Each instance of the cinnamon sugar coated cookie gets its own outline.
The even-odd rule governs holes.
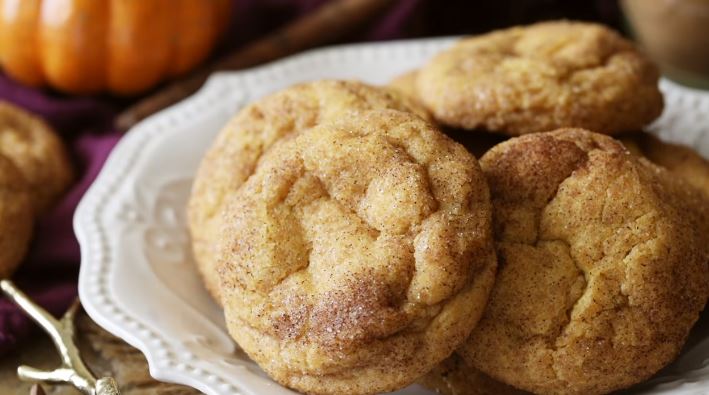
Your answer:
[[[622,136],[620,142],[633,154],[667,170],[671,174],[678,194],[682,195],[685,202],[690,205],[697,221],[696,228],[700,229],[706,240],[705,244],[709,246],[709,161],[688,147],[663,141],[648,133],[636,133]]]
[[[690,148],[681,145],[665,142],[654,136],[648,133],[636,133],[620,137],[621,141],[633,154],[645,157],[652,162],[657,164],[665,168],[685,181],[689,184],[702,191],[709,198],[709,161]]]
[[[36,213],[41,214],[46,211],[56,202],[72,181],[73,173],[69,159],[62,142],[52,129],[42,120],[20,108],[6,102],[0,101],[0,154],[11,160],[24,177],[31,191],[33,205]]]
[[[416,93],[416,81],[418,74],[418,70],[414,69],[416,70],[411,70],[396,77],[389,82],[388,87],[395,89],[404,94],[418,101],[418,96]]]
[[[461,40],[450,49],[439,54],[419,71],[416,81],[416,94],[439,122],[446,125],[468,129],[482,128],[511,135],[541,132],[561,127],[582,127],[609,134],[639,129],[659,116],[664,105],[658,86],[658,69],[628,41],[615,32],[600,25],[576,22],[556,21],[502,30]]]
[[[494,231],[500,268],[484,317],[460,350],[468,363],[497,379],[531,392],[549,394],[601,394],[624,388],[647,379],[676,357],[707,298],[709,252],[701,228],[707,217],[697,213],[699,194],[664,169],[631,155],[619,142],[606,136],[578,129],[564,129],[553,132],[534,134],[512,139],[493,148],[480,161],[490,186],[494,212]]]
[[[13,273],[23,258],[27,249],[30,240],[34,216],[31,201],[30,191],[22,175],[12,163],[0,154],[0,278],[7,278]]]
[[[486,181],[474,157],[427,122],[410,113],[394,110],[374,110],[342,114],[335,119],[277,142],[261,157],[253,173],[227,199],[221,231],[219,275],[227,325],[232,338],[274,379],[284,385],[309,394],[374,394],[406,387],[443,360],[468,336],[480,317],[494,280],[496,263],[492,241],[490,202]]]
[[[528,393],[514,388],[491,378],[468,364],[458,354],[454,353],[453,355],[445,360],[424,376],[418,380],[419,384],[441,395],[523,395]]]
[[[261,156],[277,141],[322,123],[352,112],[379,108],[412,111],[426,118],[427,112],[412,100],[397,92],[353,81],[324,80],[296,85],[263,98],[245,107],[223,129],[204,158],[195,179],[189,205],[189,225],[195,259],[206,286],[216,301],[220,301],[216,268],[217,257],[215,241],[218,237],[223,202],[228,195],[233,193],[252,175]]]

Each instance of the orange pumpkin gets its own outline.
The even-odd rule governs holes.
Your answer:
[[[230,0],[0,0],[0,62],[8,75],[30,86],[49,85],[65,92],[83,94],[107,91],[122,95],[131,95],[145,91],[165,79],[185,73],[207,57],[227,23],[231,4]]]

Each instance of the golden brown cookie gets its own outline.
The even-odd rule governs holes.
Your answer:
[[[461,40],[450,49],[440,54],[419,70],[416,87],[418,96],[441,124],[468,129],[482,128],[511,135],[519,135],[550,130],[560,127],[582,127],[609,134],[639,129],[659,116],[664,105],[658,86],[658,69],[629,42],[613,31],[600,25],[576,22],[558,21],[541,23],[525,27],[515,27]]]
[[[215,267],[217,261],[215,248],[219,230],[220,212],[225,197],[235,192],[254,171],[261,156],[277,140],[355,111],[389,108],[416,112],[425,117],[427,113],[421,107],[399,93],[353,81],[324,80],[296,85],[258,100],[241,110],[222,130],[203,160],[195,180],[189,204],[189,222],[195,259],[199,270],[210,293],[219,303],[219,293]]]
[[[507,137],[503,135],[490,133],[471,133],[467,130],[455,128],[444,128],[443,131],[450,137],[457,142],[465,146],[476,158],[481,157],[484,153],[495,145],[505,140]],[[419,100],[416,91],[416,80],[418,73],[418,68],[407,72],[396,77],[389,82],[388,87],[396,90],[417,101]],[[429,114],[430,121],[436,122]]]
[[[389,82],[388,87],[395,89],[416,100],[418,100],[418,96],[416,92],[416,79],[418,74],[418,70],[414,69],[400,75],[396,77]]]
[[[621,141],[630,152],[668,170],[674,176],[674,180],[679,193],[685,195],[685,200],[692,206],[698,221],[697,226],[705,236],[706,244],[709,245],[709,162],[689,147],[665,142],[650,133],[634,133],[621,136]],[[695,194],[687,190],[685,184],[695,188],[702,192],[703,196],[699,200]]]
[[[54,204],[69,185],[72,179],[72,169],[69,159],[62,142],[52,129],[41,119],[9,103],[0,101],[0,153],[12,161],[25,178],[31,190],[33,205],[37,214],[42,214]]]
[[[12,162],[0,154],[0,278],[7,278],[12,274],[24,257],[31,237],[32,227],[34,220],[34,213],[32,208],[30,191],[22,175]]]
[[[507,385],[495,380],[469,365],[456,352],[453,355],[445,360],[424,376],[418,380],[419,384],[441,395],[523,395],[528,393]]]
[[[228,329],[232,337],[271,377],[284,385],[309,394],[372,394],[391,391],[407,386],[448,356],[467,336],[480,317],[494,279],[496,262],[491,236],[491,210],[486,182],[474,157],[427,122],[410,113],[393,110],[376,110],[339,115],[338,120],[309,129],[289,139],[281,139],[261,158],[253,174],[227,200],[221,232],[219,276]]]
[[[621,141],[631,153],[640,156],[644,156],[652,162],[657,164],[667,169],[672,173],[678,176],[691,185],[703,191],[709,199],[709,161],[690,148],[685,146],[665,142],[653,135],[648,133],[635,133],[621,136]]]
[[[707,298],[709,251],[699,226],[709,217],[696,213],[701,194],[658,166],[630,154],[616,139],[579,129],[563,129],[554,132],[534,134],[512,139],[493,148],[480,160],[490,187],[494,211],[494,232],[499,262],[498,277],[483,318],[468,340],[459,350],[469,363],[496,379],[532,392],[548,394],[601,394],[624,388],[647,379],[676,357]]]

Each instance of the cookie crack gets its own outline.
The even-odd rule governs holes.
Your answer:
[[[563,184],[570,178],[580,169],[588,165],[589,159],[590,158],[589,153],[584,151],[584,156],[578,160],[575,167],[564,178],[564,179],[559,182],[554,192],[539,209],[535,216],[536,226],[536,237],[534,241],[529,245],[537,246],[542,239],[541,238],[541,222],[543,213],[549,205],[558,195]],[[569,244],[564,241],[567,245]]]
[[[435,206],[433,210],[416,224],[411,224],[407,233],[413,232],[413,228],[418,227],[434,214],[441,210],[443,205],[441,203],[438,196],[434,192],[432,178],[430,172],[430,161],[425,160],[420,162],[412,155],[407,146],[390,136],[384,136],[387,143],[400,150],[405,155],[408,161],[422,167],[424,169],[423,173],[425,176],[426,191],[433,200]],[[398,126],[403,127],[409,125],[416,125],[412,122],[408,122]]]
[[[586,270],[582,268],[574,257],[571,246],[566,240],[558,239],[542,240],[542,242],[557,242],[564,243],[570,252],[569,256],[579,272],[584,275],[585,285],[584,290],[573,304],[567,311],[566,318],[566,322],[560,329],[555,339],[556,340],[563,335],[571,324],[574,313],[579,307],[579,301],[585,296],[588,291],[592,275]],[[626,261],[629,256],[639,247],[655,239],[650,239],[633,244],[624,255],[620,261],[624,263],[623,278],[619,285],[618,292],[618,296],[623,297],[623,302],[619,304],[614,304],[613,306],[599,310],[599,312],[619,310],[625,307],[632,307],[628,296],[623,289],[624,285],[627,283],[628,275]],[[634,223],[653,213],[645,213],[627,222],[626,226],[629,224]],[[602,250],[601,257],[596,260],[596,262],[603,262],[607,256]],[[551,349],[555,352],[565,347],[555,344]],[[597,267],[596,270],[601,269],[606,265]]]
[[[584,283],[584,288],[583,290],[572,304],[566,310],[565,317],[565,321],[558,329],[556,334],[552,335],[553,339],[548,340],[554,340],[549,342],[550,348],[555,352],[558,350],[556,342],[567,330],[571,324],[573,315],[579,306],[579,302],[587,292],[590,282],[588,270],[583,269],[574,256],[571,245],[568,241],[561,239],[552,239],[550,240],[542,240],[542,242],[555,242],[563,244],[569,253],[569,257],[578,272],[583,275]]]
[[[570,80],[577,75],[582,72],[591,72],[600,71],[604,70],[608,68],[611,61],[616,57],[623,53],[627,52],[629,51],[619,51],[615,49],[604,55],[597,64],[593,65],[584,66],[578,67],[572,67],[567,71],[558,77],[557,81],[563,84],[569,83]]]
[[[598,315],[611,311],[619,312],[626,309],[630,309],[634,308],[630,300],[630,296],[623,289],[628,280],[628,268],[625,262],[630,255],[640,247],[655,240],[655,237],[641,242],[634,243],[623,256],[620,261],[624,263],[623,277],[619,284],[617,296],[621,297],[620,301],[597,311]],[[581,269],[571,253],[571,258],[582,273],[584,273],[586,286],[584,290],[571,308],[567,310],[567,322],[560,332],[556,339],[562,336],[571,324],[574,313],[579,307],[579,301],[587,294],[590,283],[588,276],[591,274]],[[561,382],[567,382],[561,376],[561,365],[554,362],[551,366],[557,380]],[[615,323],[611,322],[610,328],[612,333],[608,340],[610,341],[611,347],[615,348],[616,342],[616,332]],[[562,345],[555,343],[550,349],[555,360],[558,353],[569,345]],[[626,223],[634,223],[653,213],[644,213]],[[606,256],[605,252],[597,261],[598,262],[605,260]],[[553,240],[562,242],[564,240]],[[602,266],[597,269],[602,269]]]

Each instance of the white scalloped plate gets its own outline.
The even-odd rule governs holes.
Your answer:
[[[148,359],[151,373],[156,379],[189,385],[209,394],[294,394],[274,383],[236,347],[226,332],[220,309],[211,301],[199,280],[193,267],[184,217],[185,206],[192,178],[203,153],[226,120],[249,101],[297,82],[325,78],[356,78],[372,83],[384,83],[399,73],[417,67],[433,54],[450,44],[451,38],[336,47],[309,52],[248,71],[217,74],[195,95],[139,124],[123,138],[110,156],[101,173],[80,204],[75,217],[75,227],[82,253],[79,292],[86,311],[97,323],[142,351]],[[692,145],[709,157],[709,95],[662,81],[667,103],[664,115],[652,128],[665,138]],[[705,394],[709,392],[709,340],[701,332],[688,351],[660,377],[642,389],[646,393],[681,394]],[[396,394],[429,394],[423,388],[412,386]]]

